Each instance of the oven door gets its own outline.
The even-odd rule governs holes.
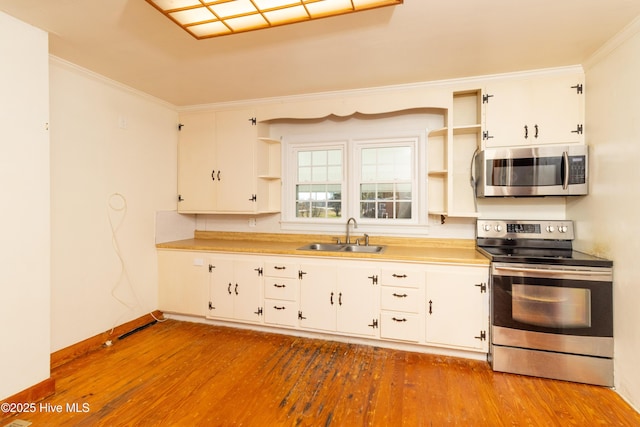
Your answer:
[[[612,268],[598,268],[510,263],[493,263],[492,268],[492,344],[574,353],[593,353],[610,358],[612,351],[613,324],[612,303]]]

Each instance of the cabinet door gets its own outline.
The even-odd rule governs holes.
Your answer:
[[[536,143],[540,144],[553,143],[566,143],[583,142],[582,133],[577,132],[578,125],[583,123],[583,107],[584,95],[579,93],[576,86],[584,84],[582,76],[569,75],[543,79],[536,82],[532,95],[533,101],[536,109],[535,118],[538,129],[538,135]]]
[[[488,329],[489,325],[488,310],[488,268],[464,267],[443,267],[431,268],[427,273],[426,294],[427,307],[426,320],[426,340],[428,344],[460,348],[486,352],[488,348]]]
[[[215,113],[195,113],[179,117],[182,125],[179,133],[178,152],[178,191],[179,199],[177,207],[180,213],[215,211],[216,207],[216,194],[217,182],[213,179],[218,171],[215,166]]]
[[[211,262],[213,268],[210,277],[210,294],[209,317],[232,319],[234,318],[235,284],[234,269],[233,261],[229,260],[214,258]]]
[[[261,269],[261,263],[253,259],[248,260],[234,261],[234,267],[235,285],[233,291],[235,299],[234,304],[234,318],[238,320],[253,322],[260,322],[261,318],[262,296],[262,278],[259,273]]]
[[[301,313],[300,326],[304,328],[332,331],[336,331],[336,311],[338,304],[338,296],[335,288],[337,279],[337,268],[331,265],[313,264],[303,264],[299,267],[303,274],[300,283],[300,309]]]
[[[208,261],[202,252],[158,251],[159,304],[160,310],[169,312],[202,316],[206,315],[208,279]]]
[[[530,91],[530,82],[519,80],[496,81],[487,87],[486,93],[489,97],[485,105],[485,131],[490,137],[484,140],[485,147],[520,145],[528,144],[528,140],[525,136],[525,126],[530,115]]]
[[[377,330],[379,307],[379,288],[378,281],[379,271],[368,267],[355,267],[345,266],[340,268],[338,276],[339,282],[337,289],[338,294],[337,305],[337,331],[350,334],[373,336],[377,335]]]
[[[216,113],[216,163],[220,171],[219,187],[217,196],[218,200],[217,212],[253,212],[256,208],[256,202],[252,200],[252,195],[256,194],[256,178],[254,153],[257,140],[257,126],[250,120],[254,117],[252,111],[243,110],[225,111]]]
[[[583,85],[584,79],[580,72],[560,75],[537,76],[526,79],[520,79],[495,82],[487,86],[486,94],[490,96],[485,106],[485,130],[491,137],[483,141],[486,147],[547,144],[552,143],[570,143],[583,142],[582,132],[578,132],[578,125],[583,125],[584,109],[584,94],[578,90],[578,85]]]

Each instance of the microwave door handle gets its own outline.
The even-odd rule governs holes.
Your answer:
[[[562,159],[563,165],[563,190],[567,190],[569,185],[569,156],[567,151],[564,151],[563,154],[563,161]]]

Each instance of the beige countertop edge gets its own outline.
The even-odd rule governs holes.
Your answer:
[[[245,239],[235,239],[197,238],[156,244],[157,249],[164,249],[202,251],[272,255],[284,255],[323,258],[342,258],[387,261],[400,261],[434,263],[443,263],[477,265],[489,265],[490,261],[475,249],[475,245],[470,247],[464,241],[463,244],[448,243],[443,239],[438,239],[432,247],[423,243],[415,246],[409,241],[391,245],[388,240],[381,239],[370,244],[379,244],[387,246],[384,252],[376,254],[333,252],[322,252],[297,250],[302,246],[312,241],[286,238],[276,241],[253,239],[245,235]],[[320,240],[315,238],[314,243]]]

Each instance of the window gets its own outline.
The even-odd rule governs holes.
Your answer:
[[[323,218],[340,218],[342,213],[343,152],[341,148],[334,148],[330,149],[316,149],[296,150],[297,168],[297,176],[295,190],[296,218],[306,217]]]
[[[397,146],[383,146],[370,148],[360,147],[360,175],[359,179],[360,211],[360,218],[391,219],[412,219],[412,213],[413,161],[413,146],[399,145]]]

